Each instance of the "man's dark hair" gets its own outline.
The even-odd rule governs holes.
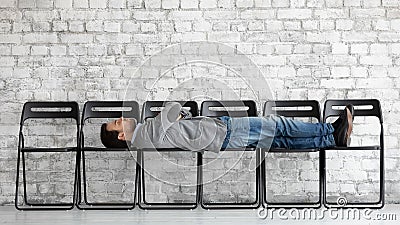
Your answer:
[[[109,131],[105,128],[107,128],[107,124],[105,123],[103,123],[101,127],[101,131],[100,135],[102,144],[106,147],[109,148],[126,148],[128,147],[126,141],[120,140],[118,138],[118,132],[116,131]]]

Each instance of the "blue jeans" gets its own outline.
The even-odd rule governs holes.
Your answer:
[[[282,116],[270,115],[272,116],[258,117],[239,117],[239,118],[224,116],[217,118],[224,122],[227,126],[227,133],[222,148],[241,148],[245,147],[274,148],[299,149],[316,148],[323,148],[335,146],[335,141],[333,136],[334,128],[330,123],[309,123],[291,119]]]

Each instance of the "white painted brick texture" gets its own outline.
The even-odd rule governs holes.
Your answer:
[[[228,70],[203,65],[177,68],[170,72],[153,87],[153,81],[172,63],[207,56],[218,62],[234,67],[241,62],[229,57],[235,54],[246,55],[261,69],[275,99],[316,99],[322,104],[329,98],[376,98],[381,100],[385,132],[387,202],[400,203],[399,153],[400,137],[400,106],[398,102],[400,89],[400,17],[399,2],[390,0],[377,1],[327,0],[323,1],[285,0],[161,0],[0,0],[0,194],[0,205],[13,204],[14,185],[19,118],[23,103],[27,101],[77,101],[82,108],[84,102],[90,100],[123,100],[126,96],[141,103],[150,99],[161,99],[167,96],[180,100],[193,99],[200,102],[206,98],[231,99],[235,97],[258,99]],[[314,154],[274,154],[267,157],[268,194],[271,200],[315,200],[317,192],[318,156]],[[373,201],[377,194],[378,152],[350,153],[332,152],[328,156],[328,191],[333,201],[340,195],[362,196]],[[130,154],[111,154],[99,153],[88,156],[88,167],[90,198],[95,200],[130,199],[133,189],[134,160]],[[69,201],[71,188],[67,185],[62,186],[71,172],[55,173],[58,169],[73,168],[73,159],[55,154],[50,156],[31,154],[29,158],[30,173],[37,182],[27,182],[33,200],[53,200],[55,194],[60,201]],[[253,175],[248,172],[247,155],[233,171],[220,180],[207,186],[206,200],[246,201],[254,196]],[[150,199],[156,201],[187,201],[194,197],[193,187],[178,188],[149,179],[146,183]],[[47,143],[55,145],[70,144],[72,136],[61,137],[70,130],[59,130],[46,125],[46,129],[31,128],[29,140],[33,145]],[[363,120],[355,123],[353,145],[374,144],[378,140],[375,121]],[[157,155],[148,159],[156,174],[183,182],[195,178],[193,169],[184,172],[163,163],[157,164]],[[149,67],[136,71],[152,55],[171,45],[192,41],[207,41],[224,43],[231,47],[210,48],[193,45],[169,51],[170,58],[151,58]],[[236,155],[225,157],[205,170],[208,177],[216,176]],[[169,158],[187,164],[194,162],[191,154],[176,155]],[[97,128],[93,127],[89,143],[100,145]],[[227,90],[214,79],[226,81],[233,89]],[[62,132],[56,137],[46,137],[47,132]],[[134,90],[126,93],[128,82]],[[190,80],[200,75],[208,78]]]

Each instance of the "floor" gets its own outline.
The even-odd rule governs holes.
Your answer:
[[[92,224],[110,225],[129,224],[158,224],[162,225],[175,224],[228,224],[232,225],[239,224],[321,224],[356,224],[360,223],[365,224],[399,224],[400,220],[400,204],[398,205],[387,205],[381,210],[360,211],[356,212],[347,210],[335,210],[319,209],[313,212],[302,210],[282,210],[270,211],[266,219],[262,219],[258,214],[259,210],[205,210],[200,208],[193,210],[156,210],[148,211],[136,209],[129,211],[82,211],[78,210],[66,211],[17,211],[14,207],[8,206],[0,207],[0,224],[16,224],[20,225],[27,224],[43,225]],[[261,214],[264,216],[266,211],[262,211]],[[354,215],[361,215],[359,218]],[[323,213],[326,216],[322,217]]]

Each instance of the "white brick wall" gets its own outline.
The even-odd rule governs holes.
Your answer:
[[[377,98],[381,100],[385,124],[387,192],[387,201],[399,203],[400,192],[399,165],[400,124],[398,119],[400,114],[399,96],[400,88],[400,2],[391,0],[306,0],[108,0],[0,0],[0,148],[0,204],[11,204],[13,200],[13,189],[19,116],[23,102],[44,100],[77,101],[81,105],[88,100],[115,100],[124,98],[126,86],[130,78],[133,91],[127,94],[140,103],[150,98],[160,98],[170,95],[181,100],[191,98],[201,101],[206,97],[231,99],[235,93],[244,98],[252,98],[254,94],[232,77],[232,73],[219,69],[203,67],[177,68],[153,87],[153,82],[169,63],[181,61],[188,55],[193,59],[208,55],[215,61],[234,66],[241,62],[228,56],[236,53],[248,56],[263,72],[275,98],[284,99],[317,99],[322,105],[327,98]],[[269,193],[276,199],[290,200],[293,195],[300,199],[315,194],[315,171],[318,167],[317,157],[310,155],[269,155],[267,166],[271,181]],[[329,159],[330,193],[335,196],[348,192],[363,195],[376,194],[377,189],[372,181],[377,172],[376,154],[351,154],[333,153]],[[90,168],[93,176],[100,176],[90,186],[90,190],[97,191],[91,197],[98,199],[118,196],[123,199],[129,198],[129,192],[117,195],[124,185],[130,191],[132,187],[124,177],[135,168],[128,156],[114,156],[99,154],[91,158]],[[230,189],[222,182],[211,184],[207,198],[244,200],[243,196],[252,196],[251,183],[241,184]],[[224,43],[232,47],[209,48],[188,46],[170,51],[171,58],[151,59],[149,67],[136,74],[136,70],[149,57],[170,45],[194,40]],[[155,182],[149,183],[150,197],[155,200],[188,199],[192,197],[170,187],[165,187]],[[63,158],[55,157],[51,162],[40,156],[32,156],[31,166],[39,170],[38,179],[48,179],[43,171],[52,171],[63,165]],[[369,125],[356,124],[353,144],[372,144],[377,138]],[[28,184],[36,191],[49,193],[65,193],[67,189],[46,182],[38,184]],[[178,179],[182,174],[167,166],[160,175]],[[33,135],[30,139],[34,144],[44,140],[54,144],[66,142]],[[235,181],[234,177],[246,171],[244,166],[225,178],[229,182]],[[215,77],[232,85],[233,90],[226,90],[215,81]],[[187,81],[200,74],[210,74],[206,80]],[[162,193],[164,189],[173,191],[174,195],[170,199]],[[96,133],[91,140],[99,145]],[[259,98],[266,95],[261,92],[257,92]],[[190,162],[190,157],[181,159]]]

